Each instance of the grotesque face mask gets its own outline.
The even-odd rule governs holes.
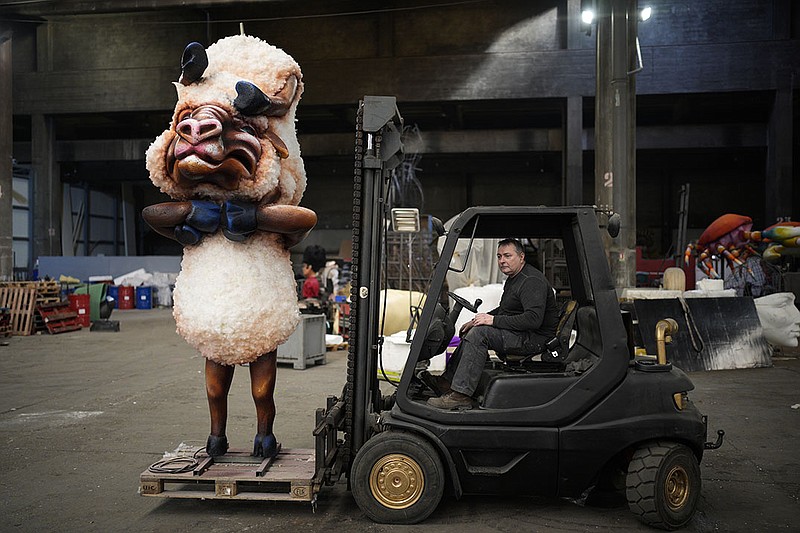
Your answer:
[[[303,89],[301,72],[296,62],[281,50],[254,37],[235,36],[223,39],[206,50],[198,42],[188,45],[181,62],[182,72],[177,88],[178,100],[170,127],[157,138],[147,151],[147,165],[151,179],[163,192],[178,200],[198,199],[221,200],[240,199],[267,204],[298,204],[305,187],[305,176],[294,127],[295,109]]]
[[[775,293],[754,300],[759,318],[761,322],[765,337],[771,344],[790,347],[797,347],[800,336],[800,312],[794,304],[795,300],[795,295],[791,293]]]

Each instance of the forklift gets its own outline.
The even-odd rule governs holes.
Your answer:
[[[721,447],[724,431],[718,431],[716,442],[707,442],[707,420],[690,401],[688,393],[695,387],[685,373],[667,362],[667,345],[677,332],[677,323],[667,316],[656,325],[657,354],[646,354],[637,344],[636,320],[621,310],[604,249],[601,231],[618,232],[618,216],[587,206],[563,207],[521,206],[468,207],[443,233],[444,244],[433,272],[402,375],[393,394],[383,395],[380,385],[382,342],[380,296],[385,254],[385,237],[390,218],[389,173],[402,159],[402,121],[393,96],[367,96],[358,104],[353,207],[353,240],[351,308],[346,382],[340,397],[328,397],[326,406],[316,410],[314,487],[334,484],[344,475],[357,504],[370,519],[379,523],[412,524],[425,520],[437,507],[446,489],[455,495],[533,495],[579,498],[587,494],[607,492],[624,495],[632,512],[647,525],[671,531],[691,521],[701,492],[700,464],[705,450]],[[556,338],[541,355],[488,358],[476,395],[477,405],[473,409],[441,410],[426,404],[432,393],[414,372],[436,350],[445,351],[440,338],[464,308],[476,313],[479,304],[448,292],[449,312],[443,312],[441,301],[448,271],[464,269],[463,255],[453,256],[458,244],[468,243],[466,258],[475,239],[508,238],[561,240],[571,288]]]

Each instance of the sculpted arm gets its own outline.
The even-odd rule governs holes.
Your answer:
[[[168,202],[152,205],[144,208],[142,214],[145,221],[158,233],[171,239],[176,240],[175,230],[176,226],[182,225],[191,211],[192,207],[191,203],[187,201],[181,202]]]
[[[274,204],[259,206],[257,212],[257,230],[276,233],[284,235],[285,244],[288,248],[303,240],[315,225],[317,221],[317,215],[309,209],[298,206]]]

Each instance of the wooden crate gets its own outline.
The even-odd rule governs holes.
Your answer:
[[[8,308],[11,316],[11,334],[25,336],[31,334],[33,326],[33,313],[35,305],[36,288],[31,284],[22,285],[4,284],[0,289],[0,307]]]
[[[204,455],[198,456],[196,466],[189,471],[180,473],[151,472],[150,468],[141,473],[139,491],[140,495],[166,498],[295,501],[314,502],[320,485],[313,482],[315,467],[314,451],[309,449],[287,449],[282,451],[272,460],[264,460],[250,455],[248,451],[230,450],[223,457],[209,458]]]

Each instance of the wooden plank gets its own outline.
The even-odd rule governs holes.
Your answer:
[[[271,460],[251,456],[247,451],[232,450],[223,456],[214,459],[203,457],[198,458],[198,466],[193,470],[177,473],[154,473],[148,469],[140,475],[140,494],[144,496],[154,496],[168,498],[185,498],[301,501],[313,501],[319,487],[313,483],[315,472],[314,451],[307,449],[287,449]]]

